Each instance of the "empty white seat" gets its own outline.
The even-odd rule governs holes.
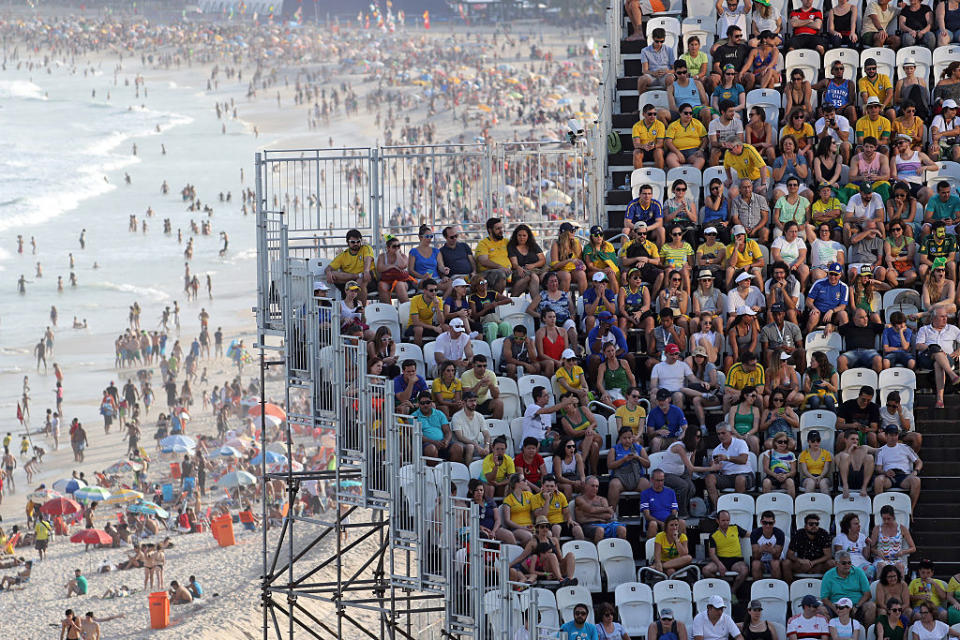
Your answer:
[[[798,49],[787,52],[784,62],[788,78],[794,69],[798,69],[802,71],[807,81],[814,83],[818,81],[821,67],[821,60],[818,52],[810,49]]]
[[[394,342],[397,343],[401,342],[402,334],[397,309],[391,305],[378,302],[372,302],[367,304],[364,311],[366,322],[371,329],[375,332],[379,327],[384,326],[389,328]]]
[[[564,557],[567,553],[572,553],[575,559],[575,575],[578,579],[580,585],[585,587],[594,593],[602,591],[600,564],[597,547],[593,542],[582,540],[574,540],[564,543],[561,549],[561,553]]]
[[[457,491],[456,495],[461,498],[469,498],[468,493],[468,484],[471,477],[468,467],[461,463],[445,461],[433,468],[437,482],[439,491],[445,491],[449,489],[441,483],[446,474],[446,470],[449,470],[449,481],[455,485]]]
[[[491,358],[493,362],[493,371],[499,371],[499,366],[501,361],[503,344],[506,338],[497,338],[490,344]]]
[[[616,590],[619,585],[635,581],[635,564],[632,547],[628,541],[618,538],[601,540],[596,546],[600,564],[606,579],[608,592]]]
[[[507,420],[511,420],[521,415],[520,399],[517,384],[511,377],[499,376],[498,379],[499,398],[504,406],[503,418]]]
[[[632,637],[645,636],[649,626],[653,621],[654,617],[653,606],[653,594],[651,589],[648,585],[637,582],[629,582],[618,585],[615,590],[615,604],[619,612],[621,623],[627,633]]]
[[[790,589],[785,581],[777,579],[761,579],[751,584],[751,600],[759,600],[763,606],[762,619],[785,625],[788,618],[788,604],[790,600]]]

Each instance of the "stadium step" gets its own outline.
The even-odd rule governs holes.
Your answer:
[[[947,468],[943,475],[948,475],[957,470],[956,461],[960,459],[960,434],[951,434],[941,437],[937,435],[937,441],[944,445],[934,448],[924,446],[921,452],[921,458],[923,459],[925,466],[923,475],[939,475],[929,468],[930,463],[951,463],[951,466]],[[944,441],[950,438],[956,440],[956,446],[950,446],[954,443]],[[930,435],[924,434],[926,446],[926,440]]]

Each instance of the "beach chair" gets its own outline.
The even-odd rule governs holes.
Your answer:
[[[173,501],[174,497],[172,484],[164,484],[161,488],[164,503],[168,503]]]

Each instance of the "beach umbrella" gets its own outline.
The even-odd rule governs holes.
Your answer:
[[[226,488],[234,488],[244,486],[250,486],[255,485],[257,481],[256,477],[249,473],[242,471],[233,471],[223,476],[215,483],[217,487]]]
[[[119,460],[105,470],[107,474],[116,475],[135,472],[142,469],[142,465],[129,460]]]
[[[56,498],[62,497],[62,495],[56,491],[49,489],[44,489],[35,491],[27,496],[29,500],[36,504],[40,504]]]
[[[141,500],[128,506],[127,511],[131,513],[147,515],[154,515],[160,518],[166,518],[169,516],[168,512],[158,505],[152,502]]]
[[[286,420],[286,413],[284,409],[272,403],[266,403],[263,407],[263,409],[267,415],[273,415],[282,420]],[[260,416],[261,410],[261,406],[258,401],[257,405],[252,406],[248,413],[249,416],[254,417]]]
[[[268,426],[274,427],[278,427],[279,425],[283,423],[283,419],[273,415],[268,414],[263,418]]]
[[[172,452],[177,453],[192,452],[196,447],[196,442],[190,437],[182,435],[172,435],[160,440],[161,450],[166,453]]]
[[[113,540],[111,536],[104,531],[99,529],[84,529],[74,534],[70,537],[70,541],[74,543],[95,544],[112,544]]]
[[[123,488],[111,493],[110,497],[103,501],[104,503],[113,505],[124,504],[138,500],[143,499],[143,494],[135,490]]]
[[[217,457],[242,458],[243,454],[235,448],[231,446],[223,446],[210,454],[210,458]]]
[[[53,489],[63,494],[71,494],[78,489],[87,486],[85,482],[81,480],[73,478],[66,478],[54,482]]]
[[[273,473],[286,472],[288,469],[288,465],[286,461],[285,462],[277,463],[268,468],[269,473]],[[303,470],[303,465],[295,460],[291,462],[293,472],[298,472]]]
[[[286,456],[287,446],[285,442],[279,441],[275,441],[270,443],[266,447],[267,451],[277,453]]]
[[[237,436],[237,437],[229,439],[225,442],[225,446],[227,446],[242,450],[251,447],[253,444],[254,440],[248,436]]]
[[[111,494],[110,491],[102,487],[92,486],[81,488],[74,492],[74,499],[80,501],[97,502],[101,502],[109,498]]]
[[[252,459],[251,463],[255,465],[261,464],[265,455],[268,466],[279,463],[283,463],[287,461],[287,456],[271,451],[268,451],[264,454],[259,454]]]
[[[82,512],[82,508],[80,504],[73,499],[60,497],[52,499],[45,503],[40,508],[41,512],[48,515],[63,515]]]

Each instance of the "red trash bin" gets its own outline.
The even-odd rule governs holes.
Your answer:
[[[151,625],[151,629],[161,629],[169,626],[170,618],[170,604],[168,595],[165,591],[148,594]]]

